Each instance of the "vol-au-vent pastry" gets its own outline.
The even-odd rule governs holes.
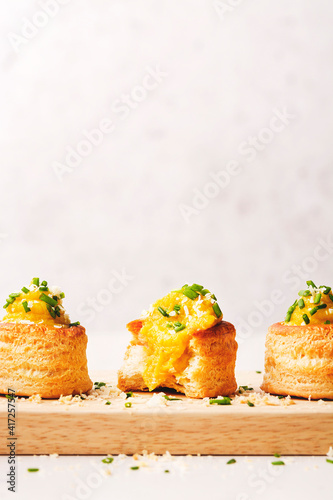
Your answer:
[[[265,391],[275,394],[288,395],[314,399],[328,398],[333,400],[333,293],[330,286],[317,286],[311,281],[307,281],[307,289],[300,291],[296,300],[289,308],[284,322],[273,324],[269,329],[266,339],[265,372],[261,388]]]
[[[7,394],[9,389],[19,396],[30,396],[37,394],[44,398],[57,398],[63,395],[68,395],[84,393],[92,388],[92,383],[88,374],[86,353],[87,339],[84,327],[80,326],[79,322],[71,323],[63,305],[64,293],[57,287],[49,287],[46,281],[40,282],[39,278],[34,278],[29,287],[24,287],[18,292],[11,293],[5,303],[6,315],[0,323],[0,393]]]
[[[191,286],[185,285],[179,290],[173,291],[153,304],[148,311],[144,311],[140,319],[131,322],[127,326],[132,335],[132,339],[127,349],[123,365],[118,374],[118,386],[122,391],[135,390],[153,390],[158,387],[172,388],[190,397],[196,398],[213,397],[232,394],[237,388],[235,376],[235,366],[237,343],[235,339],[236,331],[232,324],[222,320],[223,316],[215,296],[202,286],[195,284]]]

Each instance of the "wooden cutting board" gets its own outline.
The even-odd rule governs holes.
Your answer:
[[[146,451],[164,454],[167,450],[172,454],[244,455],[270,455],[277,453],[284,455],[325,455],[333,442],[333,401],[318,402],[294,398],[291,406],[280,406],[281,401],[276,398],[277,406],[251,406],[244,404],[226,406],[205,404],[202,400],[188,399],[171,391],[163,390],[167,394],[182,401],[169,401],[155,393],[135,393],[131,399],[125,400],[124,396],[112,394],[106,398],[67,404],[61,403],[57,400],[43,400],[40,404],[19,398],[16,402],[15,432],[16,454],[132,454]],[[7,444],[14,438],[9,436],[7,414],[7,400],[3,395],[0,399],[0,454],[8,455]],[[262,375],[252,372],[241,372],[237,374],[238,384],[252,387],[258,392]],[[93,380],[106,382],[109,387],[102,390],[114,391],[116,387],[116,373],[106,371],[93,373]],[[133,402],[130,408],[125,408],[125,402]]]

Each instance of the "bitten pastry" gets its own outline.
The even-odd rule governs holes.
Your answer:
[[[7,394],[9,390],[14,391],[16,396],[30,396],[37,394],[44,398],[57,398],[63,395],[68,395],[84,393],[92,388],[92,382],[88,375],[86,354],[87,338],[84,327],[80,326],[79,322],[71,324],[68,316],[65,312],[62,302],[65,295],[58,287],[48,287],[46,280],[40,283],[38,278],[34,278],[29,287],[23,287],[20,292],[11,293],[4,306],[7,312],[3,320],[0,324],[0,393]]]
[[[185,285],[179,290],[173,291],[153,304],[148,311],[144,312],[139,320],[132,321],[127,326],[133,337],[126,351],[124,363],[118,374],[118,386],[122,391],[134,390],[151,391],[158,387],[172,388],[193,398],[215,397],[219,395],[228,395],[234,393],[237,387],[234,371],[237,351],[236,332],[232,324],[222,320],[223,316],[215,296],[202,286],[195,284],[191,286]]]
[[[331,288],[326,286],[316,287],[313,281],[307,281],[308,288],[299,292],[299,297],[288,310],[286,317],[284,322],[273,324],[269,329],[266,339],[265,372],[261,388],[265,391],[275,394],[295,396],[314,399],[328,398],[333,400],[333,296]]]

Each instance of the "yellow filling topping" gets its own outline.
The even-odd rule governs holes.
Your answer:
[[[316,287],[313,281],[307,281],[308,288],[299,292],[298,297],[293,304],[288,310],[285,320],[285,324],[293,326],[298,326],[310,324],[312,325],[319,324],[333,324],[333,294],[331,287],[325,286]]]
[[[186,352],[190,339],[193,333],[211,328],[222,320],[223,315],[217,303],[215,296],[201,286],[195,284],[191,286],[186,285],[180,290],[171,292],[163,298],[156,301],[142,317],[144,325],[140,331],[140,338],[146,343],[146,352],[148,357],[143,374],[143,378],[150,391],[164,383],[168,375],[180,373],[186,368],[189,356]]]
[[[52,326],[56,325],[60,325],[66,326],[70,325],[69,317],[66,313],[63,304],[64,293],[57,287],[48,287],[46,281],[40,282],[38,278],[34,278],[29,287],[23,287],[21,291],[10,294],[4,307],[6,310],[6,314],[3,319],[4,322],[15,322],[20,323],[29,322],[37,324],[44,324]]]

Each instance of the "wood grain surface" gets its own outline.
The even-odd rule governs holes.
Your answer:
[[[106,400],[97,399],[71,404],[62,404],[56,400],[43,400],[40,404],[19,398],[15,403],[16,415],[16,454],[31,454],[133,454],[146,450],[160,455],[168,451],[172,454],[249,455],[270,455],[276,453],[287,455],[324,455],[333,444],[333,400],[323,403],[295,398],[291,406],[259,406],[251,407],[246,404],[225,406],[221,405],[204,405],[203,401],[190,399],[163,389],[171,397],[181,398],[181,401],[167,401],[163,398],[164,406],[147,406],[153,395],[149,393],[134,393],[131,408],[126,408],[124,396],[111,396],[107,399],[112,404],[106,405]],[[3,395],[0,399],[0,454],[7,455],[10,438],[8,431],[7,414],[7,400]],[[259,390],[262,375],[251,372],[239,372],[237,376],[238,385],[247,385]],[[104,372],[91,373],[93,380],[104,381],[116,387],[116,373]]]

